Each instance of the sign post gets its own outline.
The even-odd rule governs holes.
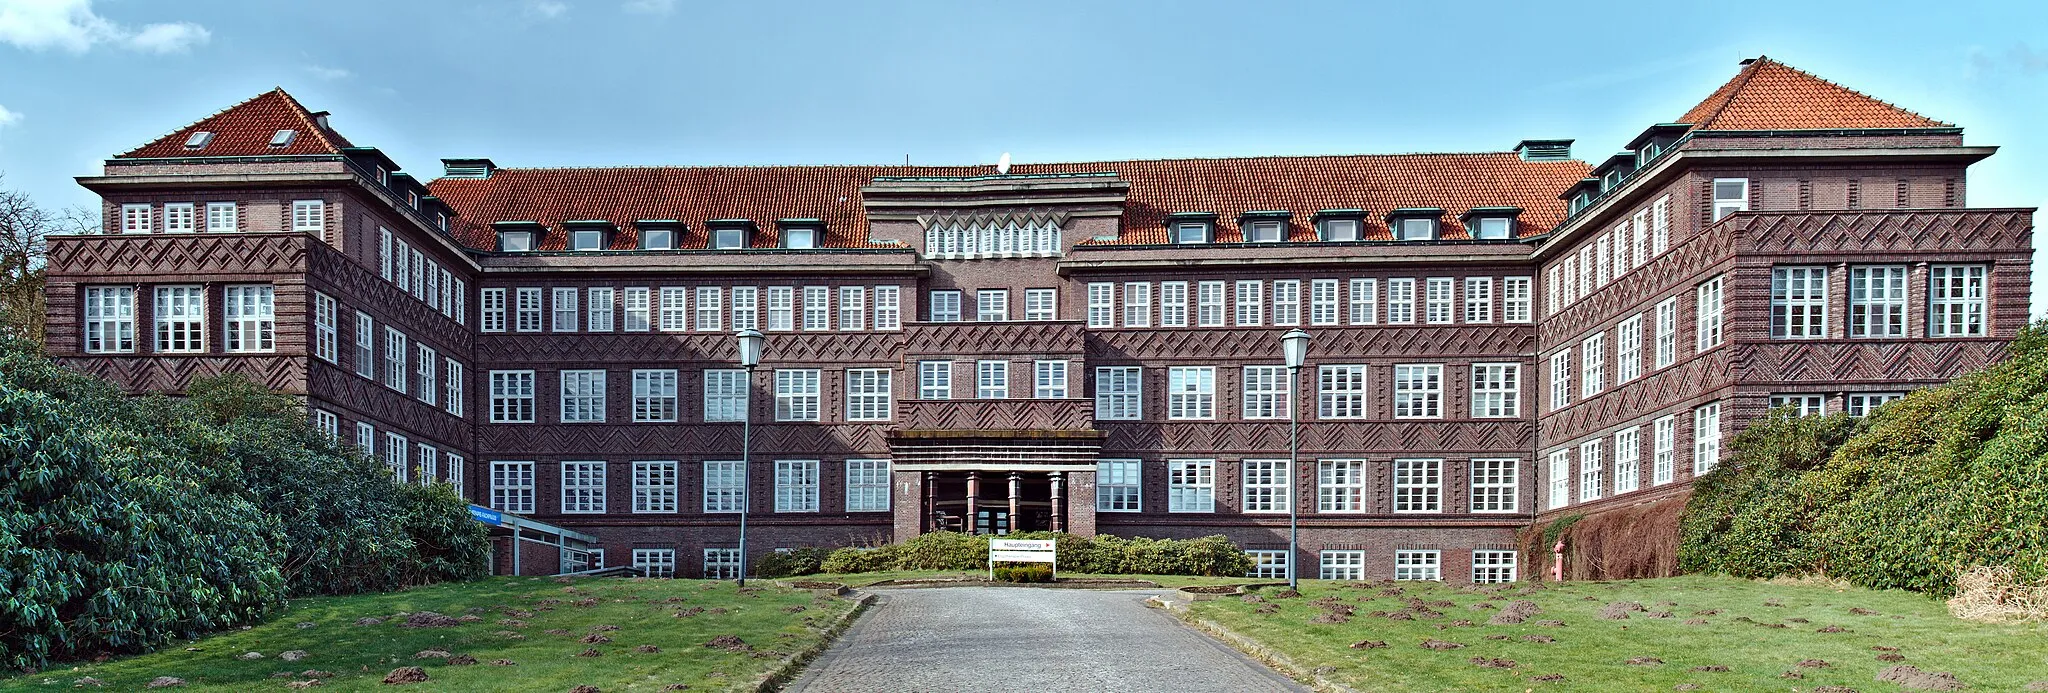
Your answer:
[[[993,571],[995,562],[1019,562],[1046,563],[1053,565],[1053,579],[1057,581],[1056,544],[1055,540],[1025,540],[991,539],[989,559],[989,581],[994,582]]]

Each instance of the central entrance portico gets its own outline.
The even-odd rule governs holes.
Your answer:
[[[898,507],[894,530],[899,540],[925,532],[944,531],[996,535],[1037,531],[1060,531],[1086,535],[1094,534],[1094,462],[1100,448],[1102,433],[1092,430],[1030,430],[1002,431],[914,430],[897,432],[890,437]]]

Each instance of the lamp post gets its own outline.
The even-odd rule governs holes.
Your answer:
[[[1289,376],[1288,404],[1290,437],[1289,464],[1289,543],[1287,569],[1287,577],[1290,589],[1298,589],[1298,574],[1297,565],[1299,561],[1298,508],[1300,497],[1295,484],[1299,478],[1299,413],[1299,381],[1298,372],[1304,364],[1311,335],[1296,327],[1281,337],[1283,357]]]
[[[739,360],[746,373],[745,380],[748,395],[742,413],[742,481],[738,547],[739,559],[737,586],[744,587],[747,568],[747,517],[751,502],[751,476],[750,457],[751,435],[751,393],[754,369],[759,364],[765,341],[764,335],[756,329],[744,329],[736,333]]]

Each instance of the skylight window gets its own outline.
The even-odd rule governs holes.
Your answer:
[[[291,129],[279,129],[269,141],[269,146],[276,148],[286,147],[292,144],[296,139],[296,131]]]
[[[191,134],[185,142],[185,148],[195,150],[202,149],[208,145],[214,137],[214,133],[210,131],[196,131]]]

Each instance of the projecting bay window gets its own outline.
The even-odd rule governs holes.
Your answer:
[[[1592,440],[1581,443],[1579,447],[1579,498],[1581,502],[1599,499],[1604,495],[1605,472],[1602,452],[1603,440]]]
[[[1068,395],[1068,362],[1063,360],[1051,360],[1049,361],[1035,361],[1034,366],[1034,397],[1038,399],[1065,399]]]
[[[1472,367],[1472,418],[1519,418],[1519,375],[1520,363],[1474,363]]]
[[[1721,430],[1720,431],[1721,415],[1720,403],[1716,402],[1704,405],[1695,409],[1693,433],[1694,441],[1694,476],[1700,476],[1710,471],[1717,465],[1720,452]]]
[[[887,369],[847,369],[846,374],[846,396],[847,407],[846,420],[851,421],[889,421],[893,411],[891,371]]]
[[[1183,280],[1175,282],[1162,282],[1160,286],[1160,324],[1164,327],[1188,327],[1188,316],[1189,284]]]
[[[1008,362],[990,360],[976,362],[976,395],[978,399],[1003,399],[1009,396]]]
[[[1349,323],[1353,325],[1373,324],[1377,322],[1378,285],[1376,279],[1362,278],[1349,279]]]
[[[1310,298],[1310,324],[1316,326],[1337,325],[1339,318],[1339,285],[1337,279],[1315,279],[1311,281]]]
[[[523,514],[533,514],[535,505],[535,484],[534,463],[530,461],[492,461],[491,466],[491,508],[505,512]]]
[[[1471,460],[1471,513],[1512,513],[1518,511],[1519,460],[1511,458],[1495,459],[1480,458]]]
[[[1301,324],[1301,285],[1299,280],[1274,280],[1273,285],[1273,324],[1277,326],[1296,326]]]
[[[951,400],[952,388],[951,380],[952,372],[952,361],[920,361],[919,366],[919,400]]]
[[[1397,550],[1396,555],[1394,579],[1398,581],[1429,581],[1441,579],[1441,556],[1439,550]]]
[[[640,423],[676,422],[678,413],[677,370],[632,370],[633,422]]]
[[[633,464],[632,513],[673,513],[678,511],[677,463],[673,461],[637,461]]]
[[[606,511],[606,463],[601,461],[565,461],[560,464],[561,480],[561,512],[565,514],[600,514]]]
[[[1441,477],[1442,459],[1395,459],[1394,464],[1394,513],[1434,513],[1441,512],[1442,481]]]
[[[1365,460],[1318,460],[1318,513],[1356,513],[1365,511],[1364,493],[1366,489],[1365,472]]]
[[[1225,325],[1225,281],[1202,281],[1197,284],[1197,325],[1201,327],[1220,327]]]
[[[929,313],[931,322],[957,322],[962,320],[962,292],[955,290],[936,290],[929,293]],[[1091,307],[1091,327],[1104,326],[1095,324],[1094,319],[1094,314]],[[1091,284],[1091,298],[1093,293]]]
[[[1365,419],[1367,398],[1365,365],[1324,365],[1318,367],[1318,419]]]
[[[1038,288],[1025,290],[1025,321],[1050,321],[1056,319],[1056,298],[1057,294],[1055,289]]]
[[[1853,338],[1896,338],[1905,336],[1907,267],[1903,266],[1856,266],[1849,268],[1849,336]]]
[[[1010,315],[1009,304],[1009,291],[1002,289],[983,289],[975,291],[976,305],[976,322],[1001,322],[1009,320]]]
[[[1394,416],[1398,419],[1427,418],[1442,418],[1442,364],[1403,364],[1394,366]]]
[[[1168,459],[1168,513],[1208,513],[1214,511],[1214,475],[1215,461],[1211,459]]]
[[[1413,324],[1415,320],[1415,278],[1394,278],[1388,280],[1387,315],[1387,322],[1391,324]]]
[[[533,423],[535,418],[534,370],[517,371],[491,371],[489,375],[492,423]]]
[[[819,508],[819,460],[777,460],[775,464],[774,511],[779,513],[790,512],[817,512]]]
[[[703,513],[739,513],[744,505],[745,487],[745,471],[742,461],[707,461],[703,463],[704,474],[703,489],[704,487]]]
[[[1248,459],[1241,462],[1243,478],[1243,512],[1249,514],[1287,512],[1290,503],[1288,461],[1284,459],[1262,460]]]
[[[777,369],[775,373],[776,421],[820,421],[820,371],[816,369]]]
[[[1142,503],[1140,461],[1133,459],[1103,459],[1097,461],[1097,501],[1096,508],[1098,512],[1140,512]]]
[[[1698,286],[1696,292],[1696,351],[1703,352],[1721,344],[1722,340],[1724,298],[1723,287],[1723,277],[1717,276]]]
[[[1095,394],[1096,400],[1096,417],[1100,420],[1138,420],[1142,418],[1142,368],[1137,366],[1104,366],[1096,368]]]
[[[750,388],[746,371],[739,369],[708,369],[704,371],[704,402],[703,421],[708,422],[741,422],[746,418]],[[778,408],[782,399],[778,395]]]
[[[1259,326],[1263,324],[1263,282],[1259,280],[1243,280],[1236,283],[1234,305],[1235,306],[1235,326]]]
[[[540,332],[542,327],[542,290],[537,287],[516,288],[515,296],[516,300],[514,328],[517,332]]]
[[[1804,339],[1825,338],[1827,334],[1827,268],[1816,267],[1774,267],[1772,271],[1771,296],[1771,337],[1782,339]]]
[[[1507,277],[1502,280],[1502,313],[1503,323],[1528,323],[1532,321],[1533,291],[1531,277]]]
[[[1493,280],[1489,277],[1468,277],[1465,281],[1465,294],[1464,303],[1465,311],[1464,322],[1469,323],[1489,323],[1493,321]]]
[[[1545,509],[1555,509],[1564,507],[1570,503],[1570,471],[1569,448],[1552,451],[1548,456],[1547,465],[1548,495]]]
[[[888,460],[869,460],[851,459],[846,461],[847,486],[845,504],[845,512],[885,512],[890,510],[890,464]]]
[[[1278,419],[1287,417],[1292,397],[1287,368],[1283,366],[1245,366],[1242,371],[1242,419]]]
[[[155,288],[156,353],[198,353],[204,351],[204,326],[205,310],[204,289],[201,285],[187,286],[160,286]],[[329,298],[329,329],[331,333],[332,304]],[[331,360],[331,349],[327,358]]]
[[[1929,308],[1928,337],[1976,337],[1986,335],[1986,267],[1982,265],[1935,265],[1929,268]]]
[[[1214,420],[1214,383],[1215,368],[1210,366],[1169,367],[1168,400],[1168,420]]]
[[[1640,460],[1641,444],[1639,427],[1631,427],[1618,432],[1614,436],[1614,448],[1613,455],[1614,469],[1613,490],[1618,494],[1636,491],[1640,484]]]
[[[275,304],[274,287],[267,285],[227,286],[224,291],[224,326],[226,331],[225,350],[231,353],[270,352],[275,348],[274,338]]]
[[[1712,221],[1718,221],[1731,214],[1748,210],[1749,180],[1745,178],[1717,178],[1712,181]]]

